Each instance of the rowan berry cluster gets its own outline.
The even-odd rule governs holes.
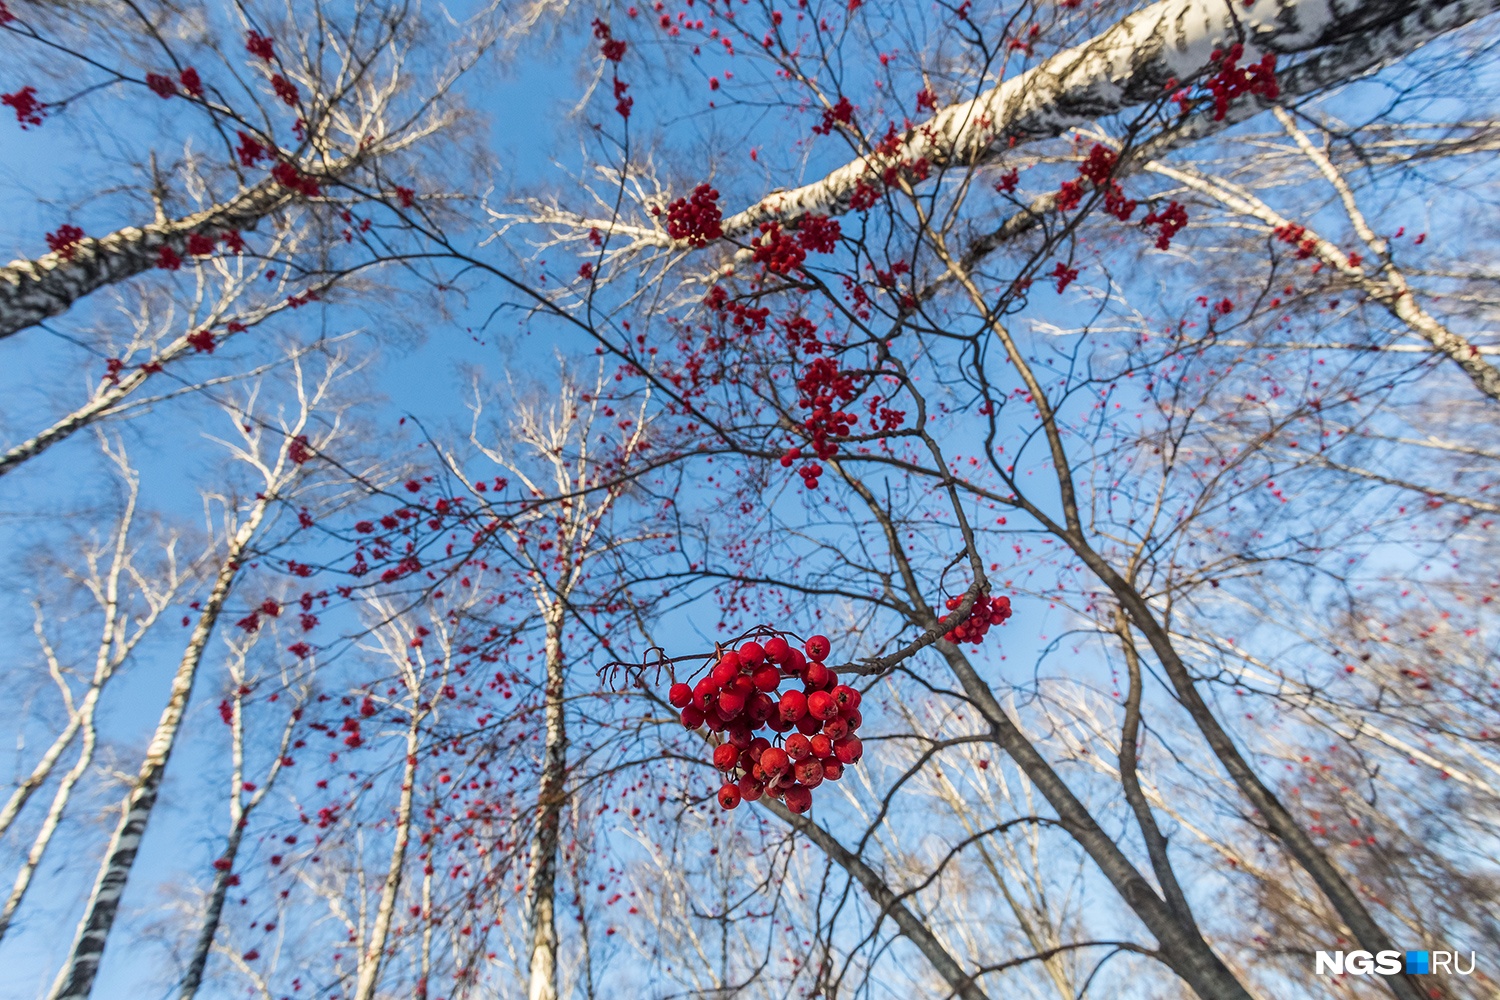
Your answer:
[[[26,86],[13,93],[0,95],[0,102],[13,109],[22,131],[31,126],[41,126],[44,117],[46,105],[36,99],[36,91],[34,86]]]
[[[767,271],[781,275],[788,275],[800,269],[807,256],[806,250],[793,235],[782,230],[780,224],[774,221],[760,224],[760,235],[752,244],[754,261],[765,265]]]
[[[72,260],[78,244],[85,236],[84,231],[79,227],[69,224],[64,224],[54,233],[48,233],[45,238],[49,248],[65,260]]]
[[[833,408],[836,401],[851,402],[857,394],[853,378],[839,368],[837,361],[829,358],[817,358],[810,363],[797,383],[799,393],[798,406],[812,411],[802,424],[811,437],[814,456],[826,461],[837,454],[837,446],[829,438],[847,435],[858,421],[855,414]],[[816,489],[823,470],[821,466],[811,463],[798,470],[807,489]],[[801,448],[793,446],[779,459],[783,467],[788,468],[802,456]]]
[[[1274,53],[1265,53],[1260,62],[1244,67],[1237,66],[1239,59],[1243,57],[1243,44],[1235,43],[1227,50],[1215,49],[1210,56],[1211,61],[1219,70],[1212,76],[1203,81],[1203,86],[1214,99],[1214,120],[1219,121],[1225,119],[1230,101],[1245,94],[1256,94],[1268,100],[1275,100],[1279,95],[1279,85],[1275,77],[1276,57]],[[1181,113],[1187,114],[1193,99],[1190,87],[1175,90],[1169,99],[1179,105]],[[1177,79],[1167,81],[1166,88],[1171,90],[1177,87]]]
[[[1160,250],[1168,250],[1172,236],[1187,226],[1188,218],[1185,210],[1175,199],[1159,212],[1152,210],[1142,220],[1141,225],[1146,228],[1155,225],[1160,227],[1155,246]]]
[[[1306,236],[1306,227],[1293,223],[1287,223],[1276,228],[1274,234],[1280,241],[1297,246],[1296,256],[1298,260],[1310,258],[1316,250],[1317,242],[1315,238]]]
[[[1127,198],[1118,182],[1111,178],[1118,159],[1118,153],[1101,144],[1095,144],[1079,168],[1079,176],[1104,192],[1104,209],[1106,213],[1122,221],[1128,221],[1137,206],[1137,201]],[[1069,180],[1063,182],[1056,197],[1057,207],[1063,211],[1071,211],[1081,203],[1085,189],[1080,181]],[[1014,183],[1004,190],[1013,190]]]
[[[763,644],[750,640],[735,650],[721,650],[711,672],[693,685],[674,682],[669,691],[669,702],[681,711],[681,722],[687,730],[706,725],[711,732],[724,734],[725,741],[714,748],[713,763],[725,778],[716,798],[723,809],[734,809],[742,800],[755,801],[764,795],[781,800],[792,813],[804,813],[812,806],[812,790],[825,781],[836,781],[862,757],[862,744],[855,733],[861,723],[859,691],[845,684],[824,663],[830,651],[829,639],[820,635],[810,638],[799,652],[778,635]],[[781,692],[781,684],[791,681],[802,686]],[[791,732],[778,746],[771,741]],[[771,736],[755,734],[765,728]]]
[[[992,597],[982,593],[976,600],[967,619],[945,633],[944,638],[951,643],[981,643],[991,627],[1002,624],[1012,616],[1011,600],[1006,596]],[[962,597],[952,597],[945,602],[945,608],[951,612],[961,605]],[[948,616],[944,615],[939,618],[939,624],[946,623]]]
[[[722,214],[718,204],[719,192],[706,183],[696,186],[690,198],[678,198],[667,206],[667,233],[673,240],[686,240],[694,248],[701,248],[722,236]],[[653,213],[660,215],[660,208],[655,208]]]

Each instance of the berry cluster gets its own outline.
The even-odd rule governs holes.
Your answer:
[[[974,603],[970,616],[963,622],[945,633],[944,639],[955,644],[964,642],[980,644],[992,626],[1002,624],[1012,616],[1011,602],[1007,596],[992,598],[986,594],[981,594]],[[945,602],[945,608],[950,611],[957,609],[962,601],[962,597],[952,597]],[[939,624],[946,623],[948,616],[944,615],[939,618]]]
[[[859,691],[839,683],[836,673],[823,664],[831,649],[828,638],[814,635],[799,652],[778,635],[762,644],[751,640],[735,650],[722,651],[710,673],[692,686],[675,682],[669,690],[669,702],[680,710],[683,727],[693,730],[706,724],[711,731],[724,734],[725,741],[714,748],[713,763],[726,778],[716,797],[723,809],[733,809],[743,800],[754,801],[765,795],[781,800],[792,813],[803,813],[812,806],[812,790],[826,780],[837,781],[862,755],[862,744],[855,732],[861,723]],[[776,736],[792,732],[778,747],[766,736],[754,735],[761,728]],[[802,688],[779,692],[782,682],[800,679]]]
[[[817,458],[827,460],[837,454],[837,446],[828,438],[847,435],[857,422],[857,415],[833,408],[834,401],[851,402],[857,394],[853,378],[839,368],[837,361],[827,358],[816,358],[809,364],[796,384],[800,394],[798,406],[813,410],[802,425],[810,433],[814,453]],[[808,489],[816,489],[823,469],[815,464],[807,464],[798,471]],[[803,455],[800,447],[791,447],[780,459],[782,466],[788,468]]]
[[[764,264],[768,272],[781,275],[787,275],[799,270],[807,255],[806,250],[793,235],[782,230],[778,222],[760,223],[760,236],[752,242],[753,258],[755,262]]]
[[[1188,219],[1185,209],[1177,201],[1172,201],[1160,212],[1152,210],[1140,221],[1143,228],[1159,224],[1160,228],[1155,246],[1160,250],[1168,250],[1172,236],[1187,226]]]
[[[667,206],[667,233],[673,240],[687,240],[690,246],[700,249],[723,235],[721,211],[718,204],[719,192],[707,184],[700,184],[694,190],[690,199],[679,198]],[[661,209],[653,209],[657,215]]]
[[[1238,62],[1243,56],[1243,44],[1235,43],[1227,50],[1215,49],[1211,55],[1211,62],[1218,66],[1218,72],[1203,81],[1204,88],[1212,95],[1214,103],[1214,120],[1224,120],[1230,101],[1245,94],[1259,95],[1269,101],[1279,97],[1279,85],[1275,77],[1276,57],[1274,53],[1265,53],[1260,62],[1239,68]],[[1183,114],[1187,114],[1192,99],[1188,88],[1174,92],[1170,99],[1178,104]],[[1175,79],[1167,82],[1168,90],[1176,86]]]
[[[1220,64],[1220,71],[1214,76],[1205,81],[1205,85],[1213,95],[1215,106],[1214,117],[1216,121],[1224,118],[1231,100],[1247,93],[1261,96],[1268,100],[1275,100],[1279,95],[1279,86],[1275,77],[1276,55],[1269,52],[1265,53],[1260,63],[1241,68],[1236,65],[1243,54],[1243,46],[1237,42],[1231,46],[1227,52],[1216,51],[1211,58]]]

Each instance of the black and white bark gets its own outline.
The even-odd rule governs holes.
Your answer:
[[[298,713],[294,711],[288,715],[274,756],[264,776],[257,782],[253,792],[245,792],[244,692],[246,688],[244,666],[248,645],[238,645],[233,649],[229,673],[234,692],[231,698],[231,768],[229,784],[229,827],[224,848],[221,852],[203,918],[179,988],[179,1000],[192,1000],[200,988],[217,933],[238,855],[251,815],[274,786],[282,770],[295,728]]]
[[[162,247],[171,247],[183,260],[189,259],[185,248],[190,235],[198,233],[215,237],[228,230],[252,230],[265,218],[294,202],[299,196],[268,177],[225,202],[178,218],[123,228],[98,239],[85,237],[65,253],[51,252],[33,260],[15,260],[0,269],[0,338],[7,337],[70,309],[79,300],[100,289],[155,269]]]
[[[273,434],[248,421],[246,408],[228,407],[229,415],[244,436],[243,444],[231,447],[239,459],[254,470],[262,483],[254,501],[242,510],[236,501],[225,498],[226,542],[208,597],[204,600],[172,681],[166,703],[131,788],[122,805],[119,821],[106,847],[99,872],[66,959],[49,994],[49,1000],[81,1000],[91,992],[136,859],[159,794],[208,645],[226,603],[244,567],[258,533],[270,512],[282,501],[301,472],[288,457],[284,441],[302,433],[333,384],[342,361],[333,358],[321,382],[311,392],[301,383],[301,365],[297,365],[299,409],[294,418]],[[321,448],[330,432],[314,445]]]
[[[1330,82],[1368,71],[1499,8],[1500,0],[1263,0],[1249,6],[1223,0],[1163,0],[1130,15],[1092,39],[1057,54],[971,100],[946,107],[908,132],[894,154],[861,156],[812,183],[772,195],[723,221],[725,236],[752,234],[763,221],[788,221],[810,214],[838,214],[846,211],[857,187],[879,176],[889,163],[925,160],[933,167],[971,167],[1028,142],[1057,137],[1067,130],[1162,100],[1169,83],[1182,84],[1213,72],[1215,49],[1242,42],[1247,64],[1270,52],[1284,60],[1278,75],[1300,92],[1299,74]]]
[[[52,675],[61,690],[69,720],[0,810],[0,835],[13,824],[34,793],[48,781],[64,753],[81,734],[80,752],[61,778],[0,913],[0,941],[4,937],[21,904],[63,818],[74,790],[92,763],[97,743],[95,716],[105,688],[174,599],[182,581],[171,544],[164,575],[152,581],[135,565],[130,540],[139,494],[139,481],[123,450],[112,450],[106,443],[105,452],[117,468],[126,486],[126,502],[109,548],[109,564],[100,572],[97,566],[99,551],[87,553],[90,570],[82,581],[101,608],[102,624],[92,675],[82,697],[75,700],[58,655],[48,637],[43,607],[37,604],[35,630]],[[126,607],[127,595],[121,590],[134,586],[146,606],[133,616]]]

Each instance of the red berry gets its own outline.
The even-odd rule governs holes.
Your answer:
[[[764,652],[766,657],[779,664],[785,665],[792,651],[790,645],[780,636],[769,639],[764,645]]]
[[[738,780],[737,787],[743,801],[753,802],[761,798],[764,792],[763,785],[748,774]]]
[[[830,741],[836,741],[850,736],[850,728],[847,720],[842,717],[836,717],[827,721],[823,724],[822,731]]]
[[[822,761],[824,779],[828,781],[838,781],[843,775],[844,765],[835,758]]]
[[[797,763],[794,769],[794,774],[798,782],[810,789],[818,786],[824,780],[824,772],[822,764],[817,759],[810,757]]]
[[[848,765],[856,763],[862,757],[862,743],[858,737],[851,736],[834,742],[834,754],[841,763]]]
[[[757,736],[751,742],[749,749],[752,759],[759,761],[760,755],[771,745],[765,737]]]
[[[827,720],[835,717],[838,713],[838,707],[833,698],[828,692],[816,691],[807,696],[807,708],[810,715],[820,720]],[[723,699],[728,695],[721,695],[720,701],[722,707]]]
[[[851,709],[841,713],[840,718],[845,719],[848,723],[851,731],[859,728],[862,722],[862,714],[856,709]]]
[[[782,721],[791,724],[797,722],[807,714],[807,700],[805,695],[798,691],[787,691],[781,698],[778,704],[778,712]]]
[[[805,812],[811,807],[812,801],[811,790],[799,784],[794,784],[784,792],[784,798],[787,809],[796,815]]]
[[[754,673],[752,680],[755,688],[765,692],[776,690],[780,682],[780,673],[775,666],[763,666]]]
[[[831,692],[841,712],[857,708],[861,700],[861,696],[858,690],[843,684],[835,686]]]
[[[796,723],[788,722],[784,720],[777,714],[773,714],[767,718],[765,725],[774,732],[779,733],[785,733],[795,728]]]
[[[830,686],[827,682],[833,673],[820,662],[811,662],[807,667],[803,674],[805,685],[808,691],[822,690]]]
[[[693,706],[706,714],[716,702],[718,695],[718,687],[710,678],[706,677],[698,682],[694,688]]]
[[[728,685],[739,673],[739,659],[726,656],[716,663],[710,675],[714,683],[722,687]]]
[[[796,723],[796,729],[801,733],[808,736],[814,735],[821,729],[822,725],[821,721],[816,717],[809,713]]]
[[[746,749],[751,746],[753,739],[752,731],[749,725],[743,720],[739,720],[727,730],[728,740],[739,749]]]
[[[718,770],[727,772],[735,767],[739,758],[739,750],[731,744],[726,743],[718,746],[714,749],[713,758],[714,765]]]
[[[693,689],[687,684],[679,682],[673,684],[669,690],[668,702],[675,708],[682,709],[687,707],[693,701]]]
[[[756,690],[756,688],[752,678],[742,674],[735,677],[727,686],[728,689],[732,690],[745,698],[747,702],[752,697]]]
[[[829,735],[820,734],[812,736],[810,742],[813,755],[821,759],[825,759],[832,756],[832,739]]]
[[[795,761],[800,761],[810,756],[813,751],[810,739],[806,736],[799,733],[788,738],[784,745],[785,752]]]
[[[808,662],[806,657],[801,651],[793,649],[790,653],[790,661],[786,666],[787,670],[794,675],[800,676],[805,672]]]
[[[739,654],[733,650],[726,650],[721,656],[719,662],[723,664],[726,660],[728,664],[729,676],[731,677],[740,672],[744,665],[741,660]]]
[[[681,722],[685,729],[692,730],[696,729],[703,725],[705,718],[703,711],[694,706],[690,705],[682,710],[681,717]]]
[[[804,651],[809,659],[821,662],[828,656],[832,645],[827,637],[820,635],[814,635],[804,645]]]
[[[738,650],[739,658],[742,662],[740,667],[754,669],[764,662],[765,654],[763,647],[757,642],[751,641],[742,645]]]
[[[758,692],[752,696],[747,705],[747,714],[751,722],[756,725],[763,723],[776,712],[776,702],[765,692]]]
[[[739,715],[745,708],[747,701],[746,697],[737,691],[731,690],[720,691],[718,698],[718,707],[720,715],[726,719],[731,719]]]
[[[725,784],[720,789],[717,797],[722,809],[731,810],[739,805],[742,797],[740,789],[735,784]]]
[[[762,752],[758,764],[764,773],[773,777],[782,773],[790,766],[790,758],[784,750],[774,747],[770,747]]]

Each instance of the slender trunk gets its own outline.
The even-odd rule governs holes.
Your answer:
[[[221,858],[229,861],[231,867],[216,871],[208,905],[179,993],[181,1000],[191,1000],[200,988],[207,962],[222,914],[233,865],[243,834],[244,826],[236,821],[230,834]]]
[[[1070,531],[1063,534],[1067,541],[1114,594],[1136,629],[1142,633],[1170,681],[1180,704],[1185,708],[1212,751],[1241,792],[1294,860],[1310,875],[1363,949],[1373,952],[1397,950],[1344,877],[1249,764],[1198,691],[1191,672],[1179,656],[1168,633],[1141,594],[1106,561]],[[1387,986],[1402,1000],[1421,1000],[1422,992],[1405,973],[1386,977]]]
[[[383,885],[375,919],[369,939],[360,958],[356,989],[352,1000],[372,1000],[377,987],[403,876],[413,812],[414,789],[420,744],[420,722],[426,713],[418,711],[415,705],[420,699],[420,691],[414,689],[411,693],[414,704],[406,740],[406,754],[397,814],[394,843]]]
[[[1150,861],[1166,902],[1185,926],[1197,927],[1188,902],[1178,882],[1168,854],[1168,841],[1158,825],[1141,787],[1138,775],[1138,740],[1142,720],[1140,706],[1143,693],[1143,681],[1138,654],[1124,612],[1116,610],[1116,627],[1121,639],[1128,672],[1128,687],[1121,732],[1118,759],[1122,789],[1144,839]]]
[[[37,869],[61,820],[72,791],[91,763],[96,744],[96,735],[90,706],[89,713],[83,725],[83,744],[78,758],[62,779],[55,793],[49,810],[18,873],[11,892],[0,914],[0,941],[4,938],[15,913],[21,904]]]
[[[89,995],[132,868],[155,803],[205,649],[237,575],[246,548],[269,508],[269,493],[257,501],[250,516],[231,539],[210,596],[204,604],[172,684],[168,700],[109,845],[67,959],[49,995],[51,1000],[75,1000]]]
[[[531,933],[528,1000],[557,1000],[558,943],[555,916],[557,857],[561,813],[565,800],[564,790],[567,762],[567,740],[564,711],[565,691],[562,648],[563,607],[560,600],[555,600],[548,609],[546,628],[546,684],[544,698],[545,743],[536,824],[532,839],[527,884],[527,908]]]
[[[128,487],[128,499],[118,527],[109,572],[104,582],[102,598],[103,626],[97,651],[94,672],[83,700],[70,715],[68,725],[58,735],[28,776],[13,792],[0,812],[0,837],[9,829],[32,794],[47,780],[56,764],[81,727],[92,727],[92,717],[103,689],[118,664],[115,647],[121,636],[121,624],[119,620],[119,582],[127,562],[127,544],[138,498],[138,482],[127,470],[125,476]],[[36,622],[37,634],[62,685],[66,683],[57,669],[57,662],[47,641],[41,617]],[[11,910],[8,906],[5,920],[0,922],[0,938],[3,934]],[[92,748],[84,755],[91,758]]]
[[[244,785],[243,762],[243,699],[236,695],[232,720],[233,765],[230,781],[230,830],[220,859],[228,864],[216,868],[215,878],[200,931],[180,986],[179,1000],[192,1000],[200,987],[221,917],[237,855],[251,813],[273,786],[279,774],[289,746],[296,719],[295,713],[288,719],[275,757],[265,778],[247,802],[242,799]]]
[[[1064,828],[1086,852],[1158,942],[1163,960],[1204,1000],[1250,1000],[1250,995],[1193,926],[1181,922],[1173,909],[1155,891],[1008,715],[959,648],[943,640],[936,645],[971,701],[984,716],[997,743],[1006,751],[1052,806]]]
[[[902,934],[919,950],[949,987],[952,995],[967,1000],[989,1000],[988,995],[968,973],[921,918],[910,910],[874,869],[858,855],[850,851],[830,833],[806,817],[791,813],[780,803],[767,797],[758,803],[815,843],[825,854],[857,881],[883,914],[889,914]]]

